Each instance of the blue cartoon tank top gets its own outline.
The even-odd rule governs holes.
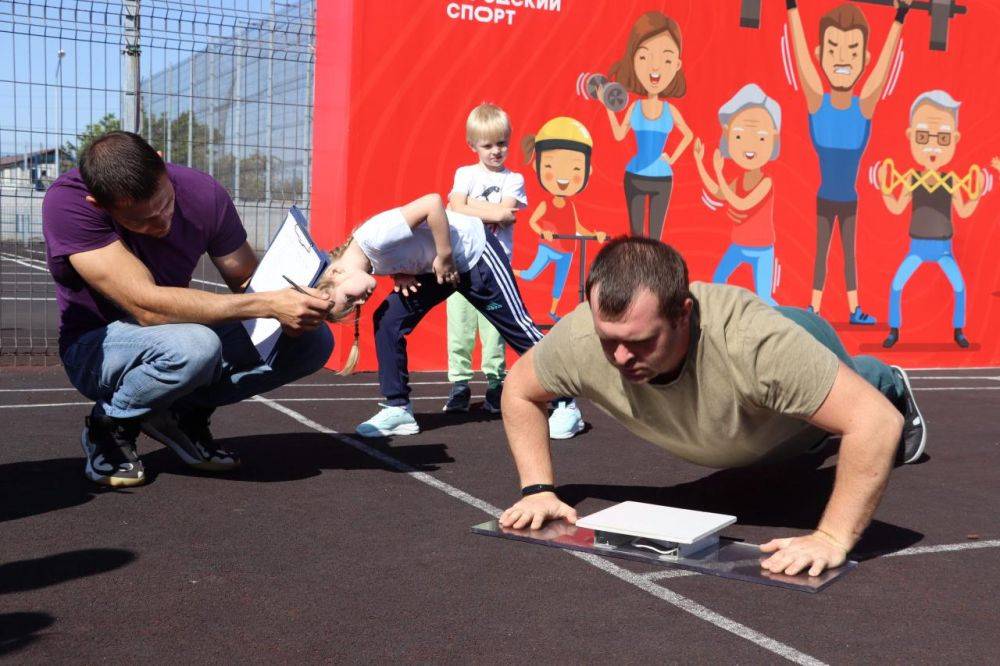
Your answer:
[[[668,136],[674,126],[673,118],[668,105],[664,103],[659,117],[655,120],[647,118],[643,113],[641,102],[636,102],[630,115],[631,128],[635,135],[637,147],[637,154],[626,164],[626,171],[633,174],[649,177],[672,177],[672,169],[665,159],[661,159]]]

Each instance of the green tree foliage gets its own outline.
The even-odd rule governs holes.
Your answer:
[[[268,165],[266,156],[258,152],[242,157],[239,161],[239,188],[236,188],[237,175],[236,162],[231,146],[224,143],[224,136],[218,128],[209,129],[208,125],[195,119],[192,124],[190,113],[186,111],[169,121],[165,113],[155,116],[142,115],[140,134],[170,162],[186,165],[211,174],[239,200],[262,201],[268,199],[293,202],[302,202],[302,179],[299,173],[287,178],[287,171],[280,158],[272,156],[270,166],[271,183],[270,194],[267,188]],[[113,114],[109,114],[89,125],[77,137],[77,141],[65,143],[64,171],[76,165],[80,153],[95,139],[108,132],[122,129],[120,120]]]
[[[93,140],[109,132],[121,130],[121,121],[113,114],[109,113],[93,123],[87,125],[83,131],[78,134],[75,142],[67,141],[63,147],[63,157],[64,165],[61,171],[65,171],[73,167],[78,163],[80,155]]]

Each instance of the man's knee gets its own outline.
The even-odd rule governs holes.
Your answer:
[[[329,326],[322,325],[315,330],[301,336],[300,343],[304,345],[303,353],[304,357],[304,366],[309,368],[307,375],[323,367],[329,359],[334,348],[334,338]]]
[[[287,341],[287,345],[281,353],[280,359],[275,367],[284,379],[281,381],[291,381],[311,374],[322,368],[331,356],[334,346],[334,338],[328,326],[322,325],[318,328]]]
[[[158,361],[181,375],[185,380],[200,384],[210,383],[216,378],[221,366],[222,352],[222,344],[217,334],[209,327],[198,324],[175,324],[169,326],[169,334],[160,342],[157,357]]]

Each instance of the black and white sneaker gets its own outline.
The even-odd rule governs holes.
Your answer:
[[[442,411],[451,413],[460,412],[469,412],[471,397],[471,390],[467,381],[459,381],[453,383],[446,403]]]
[[[172,408],[152,414],[141,425],[142,432],[171,449],[186,464],[198,470],[212,472],[226,472],[239,467],[241,462],[237,454],[220,448],[215,443],[209,427],[212,410],[206,409],[181,411],[177,413]]]
[[[905,387],[903,411],[904,421],[900,445],[897,454],[897,463],[904,464],[912,463],[919,459],[925,450],[926,442],[926,427],[920,411],[915,400],[907,373],[900,367],[892,365],[892,370],[902,381]]]
[[[136,452],[136,439],[140,430],[136,419],[116,419],[104,415],[92,414],[85,418],[85,426],[81,435],[81,443],[86,459],[85,474],[87,478],[96,483],[113,487],[127,487],[141,485],[145,482],[144,467]]]

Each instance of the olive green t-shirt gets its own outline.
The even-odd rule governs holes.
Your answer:
[[[838,358],[804,329],[758,299],[748,290],[731,286],[695,282],[690,288],[696,304],[692,320],[692,344],[679,377],[667,384],[629,383],[606,358],[595,331],[590,308],[586,301],[565,317],[533,349],[534,369],[541,386],[555,395],[586,397],[635,434],[692,463],[719,468],[742,466],[768,458],[783,458],[800,452],[824,436],[823,431],[803,421],[821,406],[832,387],[840,364]]]

